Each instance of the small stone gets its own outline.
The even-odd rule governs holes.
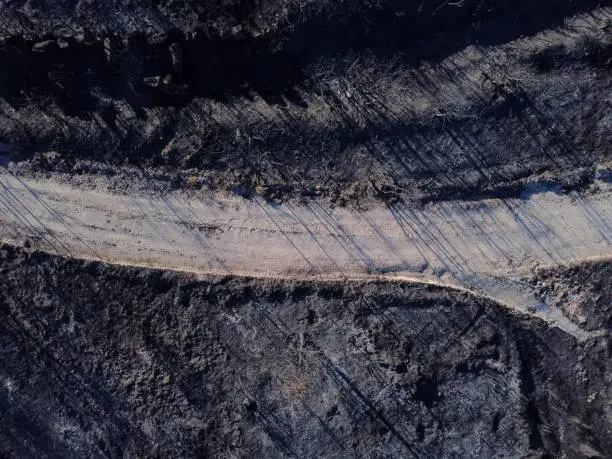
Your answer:
[[[228,38],[235,40],[241,40],[246,38],[246,35],[243,27],[240,23],[236,25],[232,26],[229,31],[229,36]]]
[[[113,56],[112,49],[112,43],[110,39],[111,38],[104,38],[103,41],[103,46],[105,58],[107,62],[111,61]]]
[[[67,39],[63,37],[61,37],[57,39],[57,45],[58,45],[60,49],[64,49],[68,47],[70,45]]]
[[[64,38],[72,38],[74,35],[73,31],[71,29],[67,28],[63,28],[59,30],[55,33],[56,38],[57,37]]]
[[[253,400],[245,399],[243,403],[243,405],[247,411],[247,412],[252,413],[256,412],[258,407],[257,406],[257,402]]]
[[[35,44],[32,48],[32,51],[37,52],[44,52],[48,50],[55,42],[54,40],[47,40],[45,41],[39,42]]]
[[[151,77],[144,77],[143,80],[143,84],[150,87],[155,88],[159,87],[161,81],[161,77],[159,76],[155,76]]]
[[[182,76],[183,58],[182,49],[180,45],[176,43],[174,43],[169,46],[169,51],[170,53],[172,66],[174,71],[177,75]]]

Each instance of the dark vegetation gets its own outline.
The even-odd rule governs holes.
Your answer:
[[[284,283],[234,278],[196,279],[182,275],[64,259],[4,246],[0,247],[0,405],[0,454],[9,457],[191,457],[609,457],[612,451],[609,408],[611,359],[608,337],[593,338],[583,344],[537,320],[515,315],[493,303],[439,288],[389,283],[343,284]],[[598,282],[599,278],[584,274],[584,282]]]
[[[522,180],[546,174],[572,188],[592,181],[595,165],[610,156],[609,102],[611,53],[609,11],[600,9],[579,26],[563,26],[569,16],[594,10],[601,2],[469,0],[458,2],[428,1],[350,1],[298,0],[209,2],[181,1],[73,2],[8,2],[0,20],[0,142],[20,149],[23,171],[95,172],[95,162],[109,163],[116,174],[127,163],[172,177],[173,186],[235,190],[248,197],[258,185],[282,190],[281,195],[326,195],[341,203],[372,196],[387,200],[396,198],[437,199],[460,196],[499,196],[519,189]],[[504,43],[556,27],[562,32],[506,48]]]

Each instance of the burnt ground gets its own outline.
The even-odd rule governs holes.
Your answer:
[[[0,2],[0,165],[15,173],[87,181],[92,173],[116,190],[182,188],[278,199],[308,195],[344,204],[372,203],[372,199],[426,201],[522,195],[525,184],[594,193],[598,181],[610,182],[612,13],[606,2],[591,0],[338,1],[316,0],[129,0],[79,1],[12,0]],[[278,282],[230,277],[203,277],[71,260],[2,245],[0,255],[0,457],[611,457],[610,263],[541,270],[532,278],[545,303],[558,306],[581,327],[602,332],[582,342],[532,317],[516,315],[494,303],[459,292],[415,284]]]
[[[260,187],[263,195],[321,195],[343,204],[370,198],[428,200],[520,194],[523,182],[543,177],[571,189],[583,189],[591,185],[599,164],[610,162],[611,14],[600,1],[505,0],[336,2],[323,0],[229,1],[114,1],[95,2],[4,1],[0,21],[0,148],[12,152],[15,170],[24,173],[52,171],[75,175],[99,172],[114,178],[128,164],[173,187],[234,191],[248,198]]]
[[[418,284],[277,282],[226,277],[196,278],[175,273],[116,267],[104,264],[71,260],[4,246],[0,249],[0,307],[2,311],[0,357],[0,452],[7,457],[95,457],[108,456],[189,457],[609,457],[612,450],[610,430],[610,348],[608,335],[578,343],[570,336],[535,319],[513,314],[496,304],[462,293]],[[609,263],[557,274],[555,279],[584,284],[606,282]],[[610,321],[609,309],[595,320]]]
[[[612,330],[612,264],[608,261],[593,261],[574,266],[566,267],[550,267],[539,270],[529,281],[537,285],[537,291],[540,296],[557,305],[563,310],[564,314],[581,327],[588,330],[604,329],[608,331]]]

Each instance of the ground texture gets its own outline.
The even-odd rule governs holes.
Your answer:
[[[383,1],[329,2],[324,0],[228,1],[212,4],[190,1],[118,2],[106,0],[97,7],[90,2],[4,2],[0,24],[0,141],[11,146],[24,162],[25,171],[57,171],[75,175],[102,169],[105,174],[120,175],[125,163],[145,169],[171,187],[230,190],[249,197],[261,186],[274,187],[273,193],[287,196],[318,195],[340,205],[374,198],[422,200],[517,194],[526,180],[543,177],[557,181],[568,189],[588,188],[602,163],[609,168],[611,135],[611,11],[595,1],[537,1],[467,0],[459,2],[392,0]]]
[[[592,458],[612,456],[611,290],[612,226],[612,10],[605,2],[586,0],[375,0],[122,0],[84,1],[0,0],[0,423],[0,455],[11,457],[547,457]]]
[[[230,278],[203,278],[66,260],[4,246],[0,252],[3,281],[0,290],[2,353],[0,357],[1,452],[13,457],[119,456],[310,457],[608,457],[610,452],[610,365],[612,361],[608,336],[593,338],[581,343],[563,331],[470,295],[418,284],[265,282]],[[583,270],[598,279],[610,265],[594,264]],[[611,302],[609,286],[599,291],[604,301]]]

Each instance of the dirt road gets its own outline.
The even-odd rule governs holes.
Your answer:
[[[553,187],[535,186],[519,199],[445,202],[418,209],[401,205],[364,211],[332,208],[313,202],[304,206],[267,204],[261,198],[250,201],[225,197],[189,199],[178,193],[140,197],[113,194],[77,188],[51,181],[34,181],[17,177],[3,170],[0,174],[0,221],[2,240],[69,256],[131,265],[166,268],[197,273],[227,273],[259,276],[348,278],[381,276],[415,279],[465,288],[479,292],[520,310],[533,310],[575,334],[580,334],[576,327],[540,299],[534,298],[530,288],[519,278],[536,265],[565,263],[592,257],[612,256],[612,204],[610,187],[602,181],[601,192],[594,195],[563,194]]]

